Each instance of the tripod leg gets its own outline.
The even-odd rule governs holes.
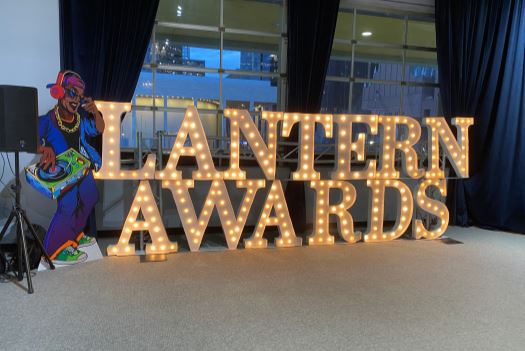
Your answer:
[[[17,237],[17,252],[18,250],[17,257],[18,257],[17,262],[17,280],[22,282],[23,278],[24,267],[23,264],[23,250],[21,238],[22,238],[21,233],[21,228],[20,226],[18,214],[15,214],[16,216],[15,220]]]
[[[12,210],[8,218],[8,219],[5,224],[0,233],[0,239],[2,239],[9,226],[15,215],[15,211],[13,210]]]
[[[25,211],[22,211],[22,215],[31,233],[42,252],[44,257],[48,263],[51,270],[52,270],[56,269],[45,249],[42,243],[36,234],[34,228],[28,219],[25,213]]]
[[[23,221],[22,216],[20,212],[18,212],[17,215],[19,227],[19,232],[21,240],[23,253],[23,259],[25,261],[25,270],[27,275],[28,289],[28,293],[31,294],[34,292],[32,283],[31,274],[30,264],[28,255],[25,234],[24,236]],[[22,260],[21,256],[19,262]]]

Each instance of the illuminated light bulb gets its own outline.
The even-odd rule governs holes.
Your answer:
[[[202,237],[215,206],[217,209],[223,230],[227,235],[226,239],[229,249],[236,249],[244,227],[247,217],[243,216],[234,217],[236,216],[229,198],[225,183],[221,178],[213,181],[209,191],[200,215],[197,217],[196,213],[189,194],[189,189],[194,188],[194,181],[190,180],[180,184],[171,184],[167,187],[173,194],[177,194],[174,198],[188,241],[191,251],[198,251],[200,244],[200,239],[197,243],[193,239]],[[249,189],[253,193],[265,185],[265,181],[247,182],[239,181],[236,185],[237,188],[242,188],[247,189],[240,206],[248,212],[252,205],[254,198],[247,195]],[[181,205],[182,201],[186,202],[191,205],[185,207]],[[195,222],[199,224],[197,226],[190,224]],[[236,240],[231,240],[233,236]],[[182,210],[180,209],[187,209],[188,211]]]
[[[297,169],[292,174],[292,179],[314,180],[320,178],[320,174],[314,170],[314,157],[313,159],[314,144],[315,124],[318,123],[322,125],[326,137],[331,137],[332,133],[332,115],[327,115],[319,116],[319,119],[312,117],[307,114],[293,114],[285,113],[282,129],[282,137],[289,137],[291,131],[294,125],[299,123],[299,132],[300,130],[299,141],[300,145],[298,158],[299,162]]]
[[[411,217],[413,212],[413,204],[411,198],[411,192],[407,185],[402,182],[386,180],[376,180],[373,182],[366,182],[370,190],[371,197],[370,202],[376,204],[371,209],[368,217],[371,218],[368,227],[368,231],[365,236],[365,242],[375,242],[393,240],[397,238],[403,234],[410,224]],[[383,232],[384,204],[384,196],[387,186],[397,190],[400,195],[404,188],[403,194],[408,196],[400,196],[400,204],[396,207],[398,210],[396,224],[393,229],[387,232]]]
[[[437,188],[442,196],[445,197],[447,193],[446,190],[446,180],[442,179],[439,180],[435,179],[429,179],[420,184],[417,192],[416,201],[422,205],[428,204],[426,207],[425,211],[438,218],[440,223],[439,227],[432,229],[426,229],[421,219],[416,219],[413,221],[412,230],[414,237],[417,239],[424,237],[438,238],[445,232],[449,221],[449,213],[445,204],[439,201],[426,196],[426,191],[430,186]]]
[[[356,241],[349,239],[354,236],[353,227],[353,220],[351,215],[347,210],[352,206],[355,201],[356,195],[355,188],[349,183],[342,181],[311,181],[310,185],[316,193],[314,228],[313,233],[309,238],[309,244],[315,244],[319,243],[332,245],[334,242],[333,237],[329,231],[329,218],[330,214],[334,214],[339,218],[338,225],[338,232],[344,240],[351,244]],[[342,202],[336,205],[330,206],[329,202],[330,189],[336,189],[342,192]]]
[[[448,160],[459,177],[463,178],[468,177],[468,162],[466,167],[461,167],[462,160],[468,160],[468,129],[473,123],[473,119],[469,118],[459,117],[452,119],[452,124],[457,127],[457,141],[450,128],[443,117],[429,117],[424,119],[424,124],[430,127],[431,132],[428,137],[428,143],[430,151],[429,161],[429,168],[426,175],[427,178],[444,178],[444,172],[440,167],[440,163],[439,146],[441,145]],[[438,128],[432,126],[438,124]]]
[[[262,238],[264,232],[264,228],[269,225],[276,225],[278,228],[280,236],[276,242],[276,247],[301,246],[302,238],[297,238],[293,229],[287,206],[285,201],[284,194],[280,180],[274,180],[266,198],[266,199],[263,209],[260,214],[258,222],[252,235],[249,239],[245,239],[245,244],[250,242],[254,243],[257,242],[259,247],[267,247],[267,240]],[[286,242],[282,241],[285,230],[289,232],[290,240]],[[277,217],[270,217],[273,208]],[[281,207],[277,207],[280,203]],[[287,230],[283,229],[285,228],[290,228]]]

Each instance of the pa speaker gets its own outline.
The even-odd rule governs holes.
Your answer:
[[[38,142],[38,108],[37,89],[30,87],[0,85],[0,151],[9,152],[19,151],[24,152],[36,153]]]

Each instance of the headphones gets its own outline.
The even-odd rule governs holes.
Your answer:
[[[78,73],[72,71],[66,70],[65,71],[61,71],[59,72],[55,83],[53,83],[49,84],[45,87],[50,88],[50,94],[53,98],[58,100],[64,97],[65,93],[65,90],[63,86],[62,86],[64,79],[67,75],[73,75],[77,77],[81,80],[83,80],[82,79]]]

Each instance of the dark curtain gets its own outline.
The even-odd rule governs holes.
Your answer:
[[[288,27],[287,70],[287,100],[286,111],[290,112],[311,113],[316,113],[320,111],[325,79],[331,51],[339,6],[339,0],[289,0],[287,18]],[[288,182],[285,193],[294,227],[298,232],[304,232],[306,220],[305,195],[304,182]],[[298,141],[298,126],[294,126],[288,141]]]
[[[86,83],[86,95],[102,100],[127,102],[131,100],[141,70],[153,27],[159,0],[60,0],[60,29],[61,51],[61,68],[76,71],[81,75]]]
[[[127,102],[131,101],[143,63],[152,31],[158,6],[160,0],[59,0],[61,70],[72,70],[80,74],[86,83],[85,95],[101,100]],[[96,237],[97,233],[94,209],[89,217],[85,231],[87,235]],[[102,139],[99,135],[90,142],[100,153],[102,148]]]
[[[470,179],[450,181],[447,200],[451,216],[451,223],[464,226],[473,224],[482,227],[525,233],[525,73],[524,69],[525,43],[525,0],[461,0],[436,0],[436,30],[440,88],[444,112],[447,119],[457,116],[473,116],[476,122],[470,129]]]

